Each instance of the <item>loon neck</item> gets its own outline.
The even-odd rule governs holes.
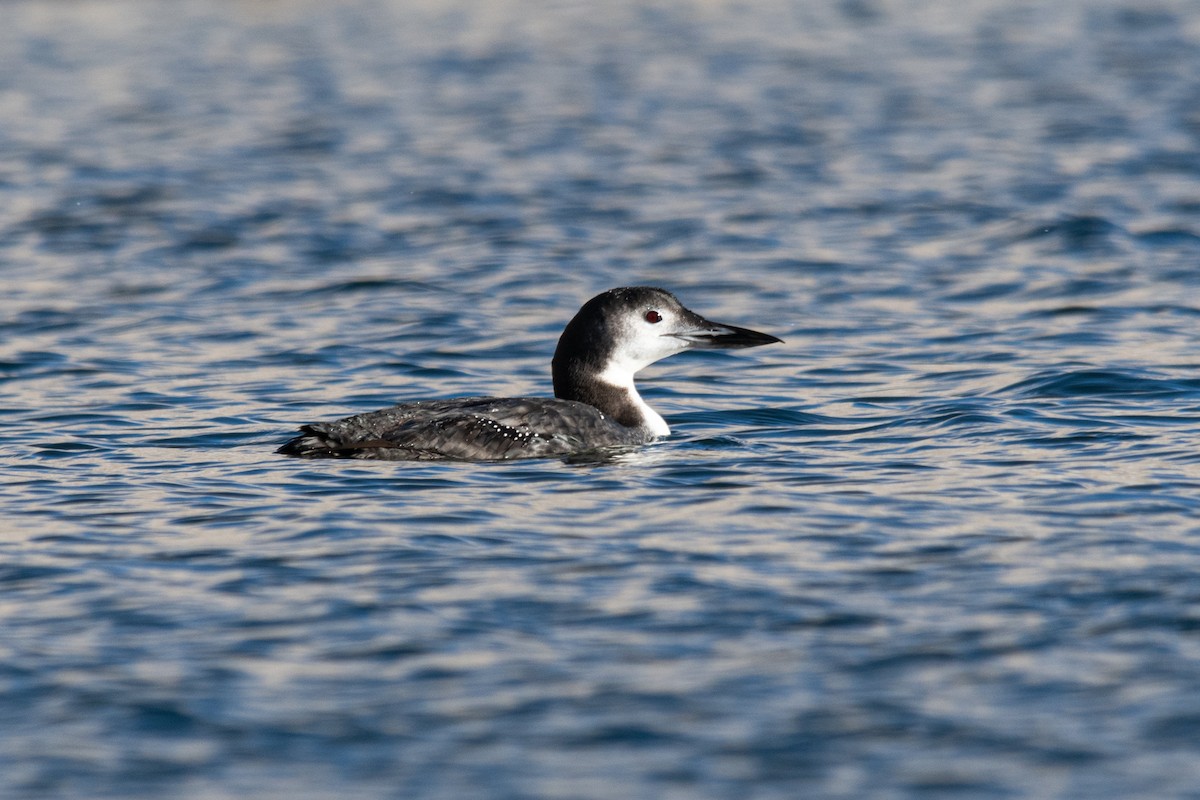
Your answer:
[[[643,430],[654,436],[667,436],[670,432],[665,420],[642,399],[632,380],[632,375],[624,371],[608,370],[601,372],[587,372],[583,364],[562,364],[556,359],[553,372],[555,396],[560,399],[582,402],[594,407],[624,427]]]

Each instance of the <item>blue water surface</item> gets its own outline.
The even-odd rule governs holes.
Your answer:
[[[1200,798],[1200,10],[1186,0],[697,2],[445,2],[255,3],[14,0],[0,16],[0,796],[14,800],[418,798]],[[487,464],[300,461],[273,454],[297,425],[426,397],[549,394],[548,362],[563,323],[595,292],[626,284],[664,285],[701,314],[782,336],[786,344],[739,353],[688,353],[646,370],[642,392],[674,428],[669,440],[606,460]]]

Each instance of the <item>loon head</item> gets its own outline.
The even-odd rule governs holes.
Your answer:
[[[745,348],[780,342],[776,337],[744,328],[710,321],[684,307],[671,293],[656,287],[623,287],[609,290],[589,300],[568,324],[559,340],[552,364],[555,397],[589,403],[629,427],[645,427],[655,435],[667,435],[670,431],[660,416],[646,405],[637,392],[632,378],[643,368],[670,355],[694,348]]]

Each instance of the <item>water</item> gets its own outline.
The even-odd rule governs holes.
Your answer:
[[[752,3],[99,3],[6,2],[0,32],[0,514],[0,796],[7,798],[820,798],[1200,797],[1200,113],[1200,14],[1191,2]],[[660,283],[702,314],[782,336],[786,344],[741,353],[688,353],[647,370],[642,391],[674,427],[672,439],[604,463],[421,464],[304,462],[272,454],[298,425],[414,399],[478,393],[546,394],[555,337],[583,300],[608,287]]]

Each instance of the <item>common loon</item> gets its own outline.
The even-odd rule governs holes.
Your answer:
[[[402,460],[498,460],[563,456],[617,446],[641,445],[670,433],[665,420],[640,397],[632,379],[639,370],[663,358],[693,348],[748,348],[782,341],[776,337],[743,328],[711,322],[684,307],[670,292],[654,287],[613,288],[589,300],[569,322],[559,340],[552,363],[555,399],[478,397],[412,402],[331,422],[303,425],[302,434],[283,445],[277,452],[291,456]]]

